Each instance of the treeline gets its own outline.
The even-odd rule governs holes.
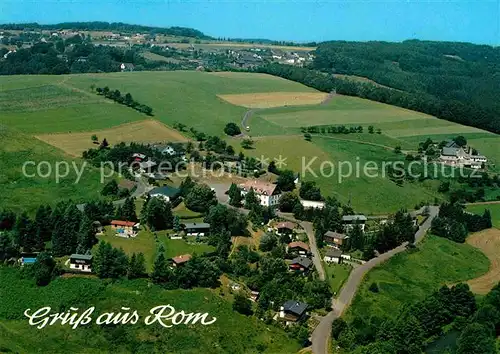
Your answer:
[[[490,228],[492,227],[492,222],[490,212],[487,208],[482,215],[473,214],[465,211],[463,205],[456,203],[444,203],[440,206],[439,215],[432,221],[431,232],[439,236],[461,243],[465,242],[465,240],[469,232],[475,232]]]
[[[53,24],[48,24],[44,25],[36,23],[20,23],[4,24],[0,25],[0,28],[8,30],[21,30],[25,31],[48,30],[57,30],[90,31],[111,31],[137,33],[140,32],[147,32],[151,34],[158,34],[189,37],[201,39],[212,39],[212,37],[206,35],[200,31],[191,28],[181,27],[157,27],[123,23],[121,22],[112,22],[95,21],[91,22],[65,22]]]
[[[453,330],[462,332],[457,341],[457,354],[491,354],[496,352],[495,345],[496,334],[500,326],[500,289],[498,285],[490,292],[478,307],[474,295],[466,284],[459,284],[450,288],[444,286],[424,299],[410,306],[403,307],[394,318],[382,318],[374,316],[355,317],[349,324],[340,317],[334,321],[332,327],[332,337],[340,347],[351,353],[359,354],[364,353],[409,354],[424,352],[428,343]]]
[[[140,54],[142,48],[120,48],[108,46],[94,45],[78,34],[65,40],[58,38],[51,38],[46,42],[39,42],[28,48],[23,49],[19,48],[14,52],[8,53],[7,48],[0,48],[0,75],[47,74],[58,75],[72,73],[116,72],[121,70],[120,65],[124,63],[133,64],[136,71],[165,69],[174,70],[181,68],[177,64],[148,61]],[[6,53],[7,57],[3,58]]]
[[[489,100],[482,102],[479,97],[472,102],[467,96],[468,91],[464,91],[462,99],[437,96],[432,90],[416,91],[403,91],[375,85],[374,84],[338,78],[331,73],[327,73],[310,69],[273,63],[253,69],[258,72],[265,73],[296,81],[324,92],[330,92],[334,90],[340,94],[359,97],[393,105],[432,115],[442,119],[487,130],[496,133],[500,133],[500,123],[497,118],[500,108],[497,103],[493,103]],[[482,90],[489,98],[495,91],[491,82],[489,86],[485,84]],[[464,86],[463,90],[475,89],[478,85],[472,84],[468,87]],[[446,82],[446,76],[442,81]],[[437,87],[439,82],[435,82]]]
[[[359,133],[363,133],[364,129],[362,126],[350,126],[350,127],[343,125],[337,126],[315,126],[301,127],[301,133],[318,134],[344,134]],[[375,129],[374,126],[370,125],[367,130],[371,135],[375,133],[380,134],[382,133],[381,129]]]
[[[112,100],[120,104],[122,104],[132,108],[140,112],[153,117],[153,109],[147,105],[141,104],[133,99],[131,93],[126,93],[123,97],[119,90],[112,90],[107,86],[103,87],[105,88],[98,87],[94,88],[98,95],[102,95],[107,98]]]

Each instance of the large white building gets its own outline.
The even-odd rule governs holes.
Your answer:
[[[245,196],[252,188],[259,199],[262,206],[277,206],[279,202],[281,196],[281,192],[275,184],[267,182],[256,180],[251,180],[239,185],[243,196]]]
[[[487,163],[487,158],[482,155],[476,155],[472,154],[472,149],[469,147],[461,147],[453,141],[450,141],[442,148],[439,160],[444,163],[452,166],[463,167],[468,167],[477,169],[481,168],[483,164]]]

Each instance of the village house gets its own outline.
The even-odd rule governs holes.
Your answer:
[[[191,260],[192,256],[189,254],[185,254],[183,255],[177,256],[172,258],[171,260],[172,262],[172,266],[177,267],[184,265],[184,264],[190,260]]]
[[[306,243],[299,241],[295,241],[297,242],[292,242],[287,245],[286,252],[289,253],[296,253],[300,255],[307,255],[310,251],[309,247]]]
[[[342,261],[342,251],[335,249],[329,249],[326,253],[324,257],[324,261],[327,263],[335,263],[340,264]]]
[[[77,270],[83,272],[88,272],[88,273],[92,272],[92,263],[93,257],[92,255],[72,254],[70,257],[70,269]]]
[[[99,235],[103,234],[103,230],[104,232],[102,225],[99,221],[94,221],[93,223],[93,227],[96,233],[96,235]]]
[[[256,302],[258,300],[260,293],[257,291],[251,291],[250,293],[250,297],[249,299],[254,302]]]
[[[325,243],[337,247],[343,246],[342,245],[348,237],[347,235],[340,233],[338,233],[333,231],[329,231],[324,234],[324,239]]]
[[[133,64],[129,63],[121,63],[120,68],[121,71],[123,72],[127,71],[131,72],[129,71],[134,71],[135,66]]]
[[[117,236],[126,237],[135,237],[137,233],[139,230],[140,225],[141,224],[130,221],[116,220],[112,220],[110,223],[112,228],[115,232]]]
[[[473,154],[473,149],[470,147],[462,147],[453,141],[449,141],[441,150],[439,161],[445,164],[453,166],[462,167],[468,167],[476,169],[480,169],[487,162],[487,158],[483,155]]]
[[[280,310],[278,318],[283,321],[285,321],[286,325],[292,324],[301,321],[305,319],[307,315],[306,311],[309,304],[293,300],[289,300],[284,303],[280,308]]]
[[[150,173],[153,168],[157,166],[157,163],[153,161],[149,160],[145,161],[143,161],[138,164],[141,173]]]
[[[207,236],[210,232],[210,224],[208,223],[186,223],[185,225],[185,229],[184,229],[187,236]]]
[[[148,192],[149,197],[153,198],[157,198],[161,199],[167,203],[172,201],[177,198],[180,194],[180,190],[176,188],[169,186],[165,186],[161,187],[157,187]]]
[[[289,264],[289,270],[295,271],[299,271],[303,273],[305,273],[309,271],[313,263],[311,259],[303,256],[301,256],[294,258]]]
[[[352,229],[355,224],[359,225],[362,231],[363,230],[364,232],[366,222],[367,220],[366,216],[362,215],[343,215],[342,220],[345,230],[348,231]]]
[[[141,153],[134,153],[132,156],[133,159],[134,157],[134,161],[140,162],[144,160],[146,157],[147,156]]]
[[[240,189],[242,190],[242,196],[244,196],[252,189],[253,189],[262,206],[277,206],[279,202],[281,196],[281,192],[275,184],[258,180],[250,180],[240,185]]]
[[[291,222],[287,221],[285,222],[279,222],[276,226],[276,233],[279,235],[284,235],[288,234],[288,235],[292,234],[295,227],[295,224]]]

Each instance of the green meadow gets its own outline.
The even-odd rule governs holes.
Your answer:
[[[72,166],[73,162],[80,171],[84,165],[84,161],[77,159],[71,159],[53,147],[32,137],[0,125],[0,184],[2,188],[0,200],[0,208],[9,208],[18,212],[24,211],[33,212],[40,204],[49,204],[53,205],[59,201],[71,199],[75,201],[82,201],[99,198],[102,187],[99,170],[87,166],[84,168],[81,179],[76,184],[77,174]],[[57,182],[55,174],[55,166],[57,162],[67,162],[70,167],[68,175]],[[33,162],[33,164],[27,165],[25,169],[26,175],[23,171],[24,162]],[[37,171],[36,165],[40,166],[40,176]],[[49,175],[49,169],[49,165],[53,172]],[[65,168],[61,167],[61,171],[65,173]]]
[[[233,311],[230,302],[208,289],[176,290],[166,291],[161,287],[150,284],[145,280],[108,282],[94,278],[82,277],[58,278],[46,287],[38,287],[30,280],[23,278],[16,268],[0,267],[0,348],[0,352],[27,353],[66,353],[70,352],[81,353],[201,353],[293,353],[299,351],[299,345],[281,330],[268,325],[254,317],[247,317]],[[95,307],[94,320],[101,314],[108,312],[125,312],[120,307],[127,307],[138,312],[140,319],[136,324],[120,325],[82,325],[76,329],[58,324],[40,329],[29,326],[27,318],[23,314],[26,309],[31,309],[30,314],[37,309],[47,306],[51,307],[53,312],[63,312],[71,307],[79,308],[79,314],[91,307]],[[151,308],[162,305],[171,305],[177,311],[188,313],[208,313],[207,321],[215,317],[216,321],[212,325],[182,324],[166,329],[156,322],[146,327],[144,321]]]
[[[370,316],[383,317],[394,317],[403,305],[411,304],[423,299],[432,292],[438,290],[441,286],[475,278],[487,272],[489,268],[490,263],[486,256],[478,249],[468,244],[459,244],[444,238],[428,235],[415,251],[406,251],[396,255],[386,262],[370,271],[365,277],[347,313],[347,318],[351,319],[355,317],[365,317],[368,312]],[[378,294],[368,289],[372,283],[377,283],[379,290]]]

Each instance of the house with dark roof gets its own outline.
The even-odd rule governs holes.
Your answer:
[[[355,224],[359,225],[363,231],[364,231],[367,218],[365,215],[345,215],[342,217],[342,221],[345,229],[347,231],[352,229]]]
[[[285,321],[287,325],[289,324],[298,322],[305,319],[307,316],[307,312],[308,304],[306,303],[293,300],[288,300],[281,306],[278,318],[283,321]]]
[[[308,272],[311,268],[313,263],[311,259],[302,255],[291,260],[289,264],[289,269],[293,271],[298,271],[303,273]]]
[[[184,224],[184,229],[187,236],[207,236],[210,232],[210,225],[209,223],[205,223],[201,222],[203,223],[188,223]]]
[[[164,186],[162,187],[157,187],[148,192],[148,195],[152,198],[154,197],[159,198],[165,201],[166,202],[170,202],[175,199],[180,195],[180,189],[174,187],[168,186]]]
[[[88,273],[92,272],[92,263],[93,257],[92,255],[72,254],[70,257],[70,269]]]
[[[342,261],[342,256],[343,254],[341,250],[335,249],[329,249],[326,253],[324,257],[324,261],[327,263],[335,263],[340,264]]]
[[[487,159],[484,155],[480,155],[469,146],[467,147],[462,147],[453,141],[448,141],[446,145],[445,144],[441,150],[439,159],[442,163],[454,166],[464,167],[468,167],[477,169],[481,168],[483,164],[487,163]]]
[[[334,232],[335,231],[327,231],[324,235],[324,239],[325,243],[337,247],[343,246],[342,245],[348,237],[346,234]]]

